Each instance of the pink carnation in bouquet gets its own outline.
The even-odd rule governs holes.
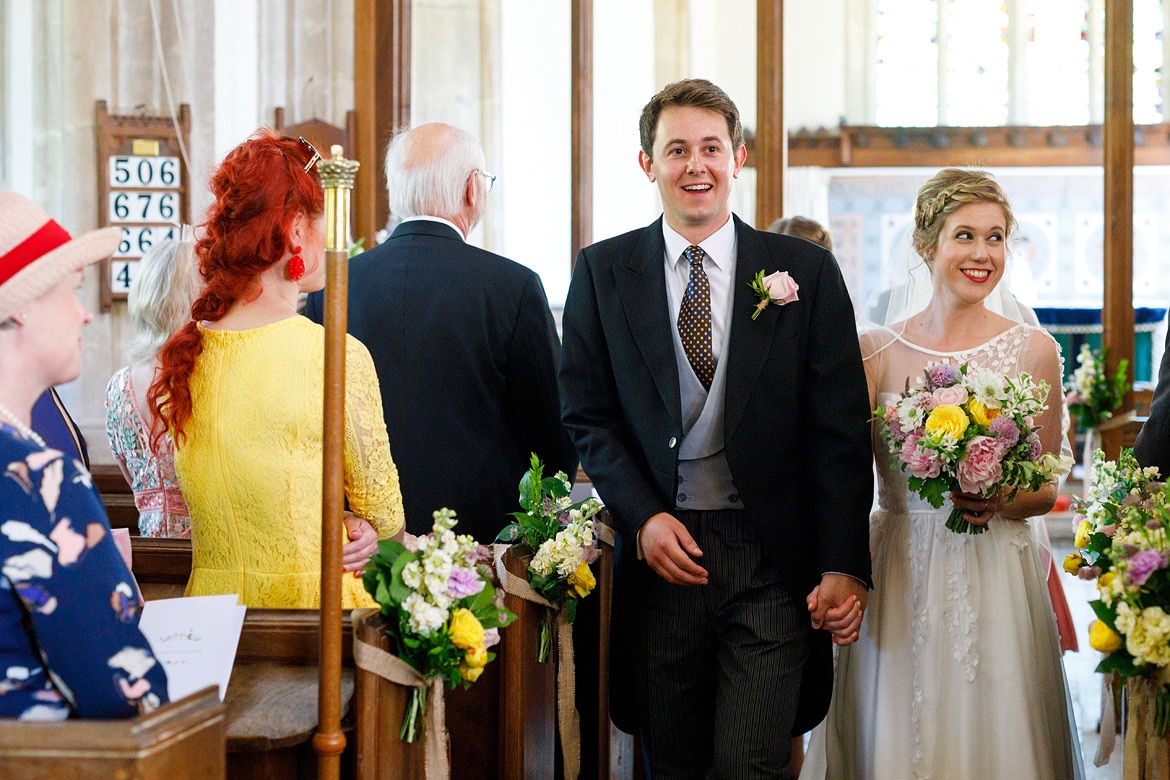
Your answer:
[[[1034,420],[1044,409],[1049,387],[1044,380],[1036,384],[1026,372],[1012,379],[985,369],[972,369],[966,364],[929,363],[923,377],[913,389],[908,379],[906,389],[897,402],[874,409],[875,418],[882,422],[882,432],[892,453],[909,476],[909,488],[937,508],[942,508],[945,493],[957,491],[989,497],[999,489],[1006,490],[1009,502],[1019,490],[1033,491],[1067,471],[1072,462],[1043,451]],[[951,531],[981,534],[986,527],[968,523],[961,508],[951,510],[946,525]]]

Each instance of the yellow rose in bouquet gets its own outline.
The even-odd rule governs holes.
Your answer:
[[[465,608],[458,608],[451,614],[448,631],[455,646],[462,649],[470,649],[484,644],[484,629],[482,625],[472,612]]]
[[[588,564],[583,560],[577,567],[573,574],[569,578],[569,583],[577,593],[578,597],[584,598],[590,594],[596,585],[596,580]]]
[[[927,433],[947,434],[957,439],[961,439],[969,424],[968,418],[960,406],[948,405],[941,405],[932,410],[925,423],[925,429]]]
[[[1096,619],[1090,626],[1089,635],[1090,646],[1097,651],[1108,654],[1118,650],[1122,644],[1122,638],[1105,623]]]
[[[989,408],[976,399],[972,398],[967,403],[967,409],[971,417],[977,424],[985,427],[990,426],[992,420],[999,416],[999,410],[995,408]]]

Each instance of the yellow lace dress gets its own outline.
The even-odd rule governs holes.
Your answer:
[[[266,326],[244,331],[220,331],[201,327],[203,347],[191,379],[192,417],[185,427],[186,439],[175,444],[175,468],[190,511],[193,564],[186,595],[237,593],[248,607],[316,608],[320,600],[320,516],[321,510],[324,328],[298,315]],[[350,510],[369,521],[382,539],[402,529],[404,520],[397,470],[391,456],[374,365],[365,346],[347,336],[344,482]],[[343,607],[375,606],[357,577],[338,571],[343,583]]]

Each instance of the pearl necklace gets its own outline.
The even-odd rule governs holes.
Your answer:
[[[11,424],[14,429],[26,439],[32,440],[42,448],[47,449],[46,441],[34,431],[23,423],[20,419],[2,404],[0,404],[0,414]]]

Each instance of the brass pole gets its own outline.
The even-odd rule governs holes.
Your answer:
[[[322,159],[318,165],[324,188],[325,211],[326,284],[324,298],[325,353],[324,358],[324,405],[320,633],[320,675],[317,730],[313,739],[313,748],[318,757],[318,777],[322,780],[340,780],[340,759],[347,742],[340,725],[342,617],[341,583],[344,494],[343,480],[345,377],[345,345],[347,329],[347,273],[350,197],[359,163],[342,157],[342,146],[333,145],[330,159]]]

